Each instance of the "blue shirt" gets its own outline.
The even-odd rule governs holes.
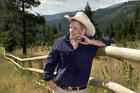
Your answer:
[[[69,40],[69,34],[67,34],[67,35],[60,38],[56,40],[47,58],[46,63],[44,70],[44,80],[48,81],[54,78],[55,76],[55,82],[57,85],[58,86],[67,86],[76,87],[83,86],[87,85],[89,79],[92,63],[92,61],[95,55],[98,48],[98,46],[92,45],[85,45],[79,44],[77,48],[75,49],[74,49]],[[106,45],[110,45],[111,42],[109,42],[105,40],[102,39],[102,40]],[[54,75],[54,71],[57,66],[57,73],[58,74]],[[92,38],[97,39],[93,37],[89,37],[87,38],[94,39]]]

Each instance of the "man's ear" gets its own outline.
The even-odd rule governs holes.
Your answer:
[[[82,33],[83,31],[83,35],[85,35],[87,30],[88,29],[84,28],[83,29]]]

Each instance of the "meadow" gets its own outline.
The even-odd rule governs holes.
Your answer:
[[[91,73],[91,77],[109,80],[113,81],[122,85],[137,92],[138,93],[140,92],[140,81],[139,83],[140,76],[139,71],[140,73],[140,67],[139,69],[140,64],[139,63],[130,61],[124,60],[121,61],[110,57],[100,56],[102,57],[96,57],[93,61],[93,63]],[[2,49],[0,50],[1,52],[0,56],[1,58],[0,63],[2,64],[0,68],[0,81],[1,85],[0,86],[0,93],[24,93],[24,92],[29,93],[47,93],[51,92],[47,89],[47,83],[43,81],[41,77],[37,77],[33,75],[31,75],[28,71],[24,71],[16,67],[9,61],[4,58],[2,53]],[[40,46],[41,47],[36,47],[27,49],[28,53],[27,57],[22,55],[22,50],[20,49],[18,49],[12,52],[11,54],[15,55],[22,58],[29,57],[37,56],[42,55],[47,55],[50,49],[50,47]],[[104,89],[98,88],[92,86],[88,86],[88,89],[89,93],[113,93],[112,91]],[[120,46],[138,49],[140,49],[140,45],[138,43],[137,45],[127,44],[127,46],[125,45],[118,45]],[[41,85],[36,84],[36,82],[39,82]],[[21,92],[22,90],[23,92]]]

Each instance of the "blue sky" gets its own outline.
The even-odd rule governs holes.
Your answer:
[[[49,15],[59,13],[73,11],[80,10],[84,10],[85,6],[86,6],[86,2],[88,1],[92,10],[95,10],[101,8],[107,7],[112,5],[115,4],[123,2],[131,1],[129,0],[40,0],[41,2],[41,3],[38,7],[34,8],[33,7],[30,11],[33,13],[37,12],[38,13],[42,15]]]

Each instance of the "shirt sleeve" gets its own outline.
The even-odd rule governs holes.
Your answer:
[[[43,79],[46,81],[48,81],[54,78],[55,77],[54,73],[55,69],[58,64],[59,60],[59,56],[56,50],[57,46],[57,42],[56,41],[51,49],[49,54],[46,60],[46,64],[44,70],[44,74]]]
[[[101,40],[104,44],[105,42],[106,46],[108,46],[115,43],[113,40],[112,40],[107,36],[101,39],[95,38],[97,37],[92,37],[92,39],[99,40]]]
[[[106,44],[106,46],[108,46],[115,43],[114,41],[107,36],[103,38],[100,40]]]

